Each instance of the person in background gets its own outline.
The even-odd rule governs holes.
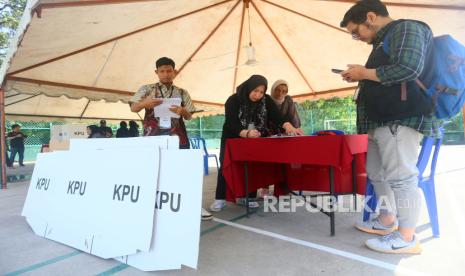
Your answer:
[[[120,128],[118,128],[116,134],[116,138],[123,138],[130,137],[129,130],[125,121],[121,121],[120,124]]]
[[[11,153],[9,161],[10,168],[12,168],[15,160],[16,155],[18,152],[19,158],[19,166],[24,166],[23,162],[24,158],[24,150],[25,152],[24,142],[27,137],[27,135],[23,134],[21,131],[21,126],[17,124],[13,124],[11,128],[13,128],[11,132],[7,134],[7,139],[10,143],[10,147]]]
[[[106,130],[104,134],[105,138],[112,138],[113,137],[113,133],[111,129],[110,130]]]
[[[276,105],[273,101],[270,96],[265,94],[267,87],[267,82],[266,78],[260,75],[252,75],[251,77],[236,88],[236,93],[230,96],[225,103],[225,120],[221,139],[220,156],[220,162],[222,167],[224,155],[226,140],[232,138],[252,138],[265,137],[270,134],[268,126],[271,121],[277,126],[284,129],[285,133],[291,135],[303,135],[302,130],[293,127],[291,123],[283,119]],[[226,182],[222,172],[222,168],[219,168],[215,200],[210,207],[210,211],[219,212],[225,207],[226,191]],[[259,207],[258,203],[254,201],[249,201],[249,207],[254,208]]]
[[[10,152],[9,146],[6,140],[5,142],[5,158],[7,166],[7,167],[12,168],[12,163],[11,165],[10,159],[8,153],[9,150]],[[10,153],[11,155],[11,152]]]
[[[289,88],[288,83],[284,80],[276,80],[272,86],[270,94],[278,109],[285,120],[291,123],[294,128],[301,128],[301,123],[295,104],[292,99],[288,94],[288,90]],[[280,132],[280,128],[276,128],[276,126],[270,126],[274,132]]]
[[[129,137],[138,137],[139,135],[139,126],[135,121],[131,120],[129,122]]]
[[[111,128],[106,125],[106,120],[103,120],[103,118],[100,122],[100,131],[106,138],[110,138],[113,137],[113,132]]]
[[[101,132],[101,128],[100,128],[96,125],[90,125],[88,126],[87,127],[87,134],[89,135],[88,138],[106,138],[105,135]]]

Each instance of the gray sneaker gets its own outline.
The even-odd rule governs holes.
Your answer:
[[[365,222],[362,221],[355,224],[355,227],[361,231],[365,232],[384,236],[398,229],[398,225],[397,221],[391,225],[387,226],[384,225],[379,222],[378,218],[374,218],[376,219],[369,220]]]
[[[398,254],[417,254],[421,253],[422,249],[418,240],[415,235],[412,240],[408,242],[403,239],[401,235],[397,230],[389,234],[378,238],[370,239],[365,242],[366,246],[372,250],[379,252],[385,253]]]

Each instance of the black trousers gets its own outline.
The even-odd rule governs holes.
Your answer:
[[[222,138],[221,141],[220,151],[220,155],[219,159],[220,161],[220,167],[218,171],[217,184],[215,199],[220,200],[225,200],[226,198],[226,189],[227,185],[224,177],[222,171],[223,162],[224,158],[225,144],[225,140],[227,139]],[[256,190],[253,192],[249,193],[249,198],[256,198],[257,194]]]

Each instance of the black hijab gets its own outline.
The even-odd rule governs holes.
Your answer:
[[[266,132],[266,113],[265,96],[260,100],[256,102],[251,101],[249,97],[250,93],[260,85],[265,85],[265,94],[267,87],[267,82],[266,78],[260,75],[252,75],[250,78],[241,84],[236,88],[236,92],[238,95],[240,103],[239,113],[239,117],[242,127],[247,128],[250,123],[253,123],[256,129],[260,131],[262,134]]]

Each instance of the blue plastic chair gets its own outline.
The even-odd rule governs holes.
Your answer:
[[[345,132],[341,130],[321,130],[319,131],[315,131],[315,132],[311,134],[313,135],[317,135],[319,136],[323,135],[327,135],[327,133],[333,133],[335,135],[345,135]]]
[[[424,137],[421,150],[418,157],[417,166],[419,173],[418,179],[419,181],[418,185],[424,194],[430,220],[432,231],[434,237],[439,237],[439,230],[437,206],[435,191],[435,184],[434,180],[436,165],[442,140],[441,138],[437,139],[430,137]],[[372,210],[376,209],[377,202],[374,188],[369,179],[367,179],[365,196],[372,196],[365,204]],[[423,176],[425,170],[430,159],[433,146],[434,146],[434,151],[431,163],[430,176]],[[371,213],[365,208],[363,216],[363,220],[366,221],[370,218]]]
[[[203,149],[204,153],[204,175],[208,175],[209,174],[208,167],[208,159],[211,158],[215,158],[217,169],[219,168],[217,155],[215,154],[209,154],[207,150],[206,143],[204,139],[200,137],[191,137],[189,138],[191,146],[194,149]]]

